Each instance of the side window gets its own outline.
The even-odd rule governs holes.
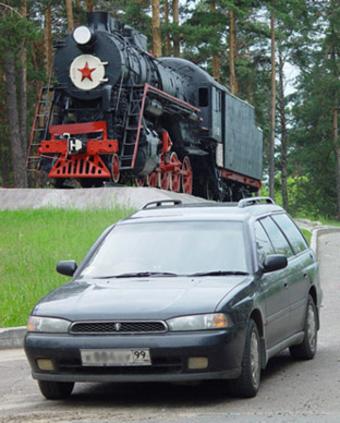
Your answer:
[[[261,224],[257,221],[254,226],[255,230],[256,245],[257,249],[258,258],[261,264],[262,263],[263,263],[267,255],[274,254],[274,251],[271,243],[268,237]]]
[[[292,256],[294,254],[287,240],[279,228],[271,218],[267,217],[268,218],[261,219],[261,223],[263,226],[274,248],[276,254],[282,254],[288,257]]]
[[[208,88],[204,87],[200,87],[202,88],[199,88],[199,106],[201,107],[205,107],[209,106],[209,92]]]
[[[308,247],[302,235],[299,230],[296,226],[286,214],[281,214],[279,215],[272,216],[273,220],[278,224],[281,229],[285,234],[293,248],[295,253],[297,254],[307,249]]]

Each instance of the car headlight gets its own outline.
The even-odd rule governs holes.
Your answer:
[[[171,331],[188,331],[205,330],[224,329],[230,327],[232,324],[231,319],[226,315],[222,313],[215,313],[213,314],[207,314],[188,316],[178,317],[167,320],[167,323]]]
[[[64,333],[68,332],[68,329],[71,323],[71,322],[63,319],[35,316],[30,316],[28,321],[27,328],[27,332],[34,332],[57,333]]]

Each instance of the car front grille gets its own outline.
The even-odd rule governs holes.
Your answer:
[[[86,334],[97,335],[114,334],[118,335],[123,334],[137,334],[154,333],[163,333],[167,332],[167,327],[165,323],[161,321],[96,321],[92,322],[76,322],[71,325],[70,334]]]

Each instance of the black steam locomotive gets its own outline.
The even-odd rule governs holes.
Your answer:
[[[101,185],[107,180],[115,183],[144,185],[179,192],[190,193],[219,200],[237,200],[241,197],[257,191],[261,187],[262,159],[262,132],[256,127],[253,107],[233,95],[198,66],[186,60],[172,57],[155,58],[147,52],[147,42],[146,37],[127,25],[123,25],[104,12],[96,12],[88,14],[88,24],[77,28],[62,41],[57,43],[54,68],[56,83],[53,88],[53,97],[37,143],[34,138],[39,131],[37,118],[32,133],[32,145],[38,145],[39,166],[60,185],[68,178],[77,179],[84,187]]]

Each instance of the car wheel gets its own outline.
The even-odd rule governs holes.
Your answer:
[[[42,394],[46,399],[53,400],[65,399],[70,396],[74,387],[74,382],[59,382],[45,381],[39,380],[38,383],[40,390]]]
[[[292,357],[300,359],[307,360],[313,359],[316,353],[317,347],[317,310],[313,299],[309,294],[306,312],[305,322],[304,329],[304,338],[302,343],[290,347],[290,352]]]
[[[240,377],[236,381],[236,392],[238,396],[248,398],[256,396],[260,385],[261,373],[261,354],[260,339],[258,329],[256,323],[251,319],[248,326],[242,364],[242,371]]]

